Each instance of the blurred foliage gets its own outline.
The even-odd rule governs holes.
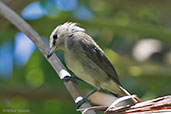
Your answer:
[[[167,0],[143,0],[139,1],[135,0],[107,0],[109,1],[101,0],[62,0],[37,0],[39,7],[44,13],[38,17],[32,17],[36,15],[29,14],[24,18],[23,10],[8,1],[7,3],[14,7],[14,8],[41,36],[47,42],[50,34],[54,27],[68,21],[79,23],[81,27],[85,28],[87,33],[94,38],[94,39],[100,46],[115,67],[123,86],[132,93],[137,95],[144,100],[155,98],[161,96],[167,95],[171,93],[170,83],[171,79],[171,36],[170,9],[171,1]],[[3,62],[5,60],[7,52],[2,47],[4,43],[9,42],[10,46],[12,45],[12,51],[13,50],[11,59],[13,60],[12,69],[12,75],[8,75],[0,74],[0,111],[4,112],[9,111],[13,112],[16,111],[26,111],[21,113],[38,114],[59,114],[76,113],[74,103],[69,94],[53,69],[37,49],[32,53],[28,61],[21,66],[17,65],[14,55],[15,51],[15,36],[19,31],[12,25],[6,21],[4,24],[0,25],[0,73],[3,66]],[[138,53],[133,53],[140,41],[148,40],[150,39],[154,39],[160,44],[156,46],[151,45],[148,50],[152,50],[150,54],[143,48],[137,52],[143,53],[147,56],[142,60],[135,58],[140,56],[142,58]],[[92,89],[92,87],[82,82],[79,82],[79,87],[83,90]],[[60,59],[64,64],[63,52],[61,51],[56,53]],[[22,7],[26,7],[33,2],[35,1],[29,0],[27,6],[25,2]],[[27,0],[19,0],[20,4],[21,4]],[[33,12],[37,12],[38,9],[32,8]],[[4,17],[0,17],[1,21]],[[5,72],[9,72],[7,68]]]

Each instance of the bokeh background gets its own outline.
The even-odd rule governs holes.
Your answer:
[[[171,92],[171,17],[171,0],[90,0],[1,0],[13,9],[29,23],[42,37],[48,44],[48,38],[53,29],[58,25],[68,21],[69,22],[76,22],[80,24],[80,26],[86,29],[86,33],[93,37],[103,50],[117,71],[122,84],[126,89],[132,93],[137,95],[144,100],[152,99],[161,96],[169,95]],[[27,111],[19,113],[36,114],[71,114],[80,113],[75,111],[75,106],[71,97],[53,69],[29,38],[22,33],[0,15],[0,95],[0,114],[5,112],[7,108],[12,111],[19,110],[23,110]],[[79,81],[79,86],[83,92],[84,91],[93,89],[93,87]],[[55,52],[60,59],[64,64],[63,52],[61,51]]]

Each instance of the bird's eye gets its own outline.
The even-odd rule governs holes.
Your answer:
[[[53,35],[54,40],[55,39],[59,38],[58,37],[57,34]]]

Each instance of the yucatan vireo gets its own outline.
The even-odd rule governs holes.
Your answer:
[[[105,55],[103,51],[88,34],[86,34],[84,29],[80,27],[75,23],[68,22],[63,24],[56,27],[53,31],[50,36],[50,49],[48,53],[47,58],[48,58],[57,50],[63,50],[64,54],[65,62],[67,66],[77,77],[91,85],[95,87],[97,89],[91,93],[91,94],[98,90],[102,88],[120,96],[129,96],[130,94],[122,87],[117,74],[113,66]],[[128,102],[136,103],[138,101],[137,100],[133,98]],[[84,102],[80,102],[82,103],[77,105],[80,105]]]

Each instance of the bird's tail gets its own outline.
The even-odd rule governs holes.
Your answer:
[[[122,87],[120,86],[119,85],[120,91],[121,89],[120,94],[122,96],[131,96],[131,94]],[[134,104],[139,102],[136,98],[132,98],[128,101],[132,104]]]
[[[120,96],[131,96],[131,94],[122,87],[121,86],[121,85],[116,84],[116,83],[112,81],[102,86],[102,88],[106,89],[114,94],[116,94]],[[126,105],[127,104],[132,104],[130,105],[135,104],[139,102],[136,98],[131,97],[133,98],[131,98],[127,100],[125,100]]]

